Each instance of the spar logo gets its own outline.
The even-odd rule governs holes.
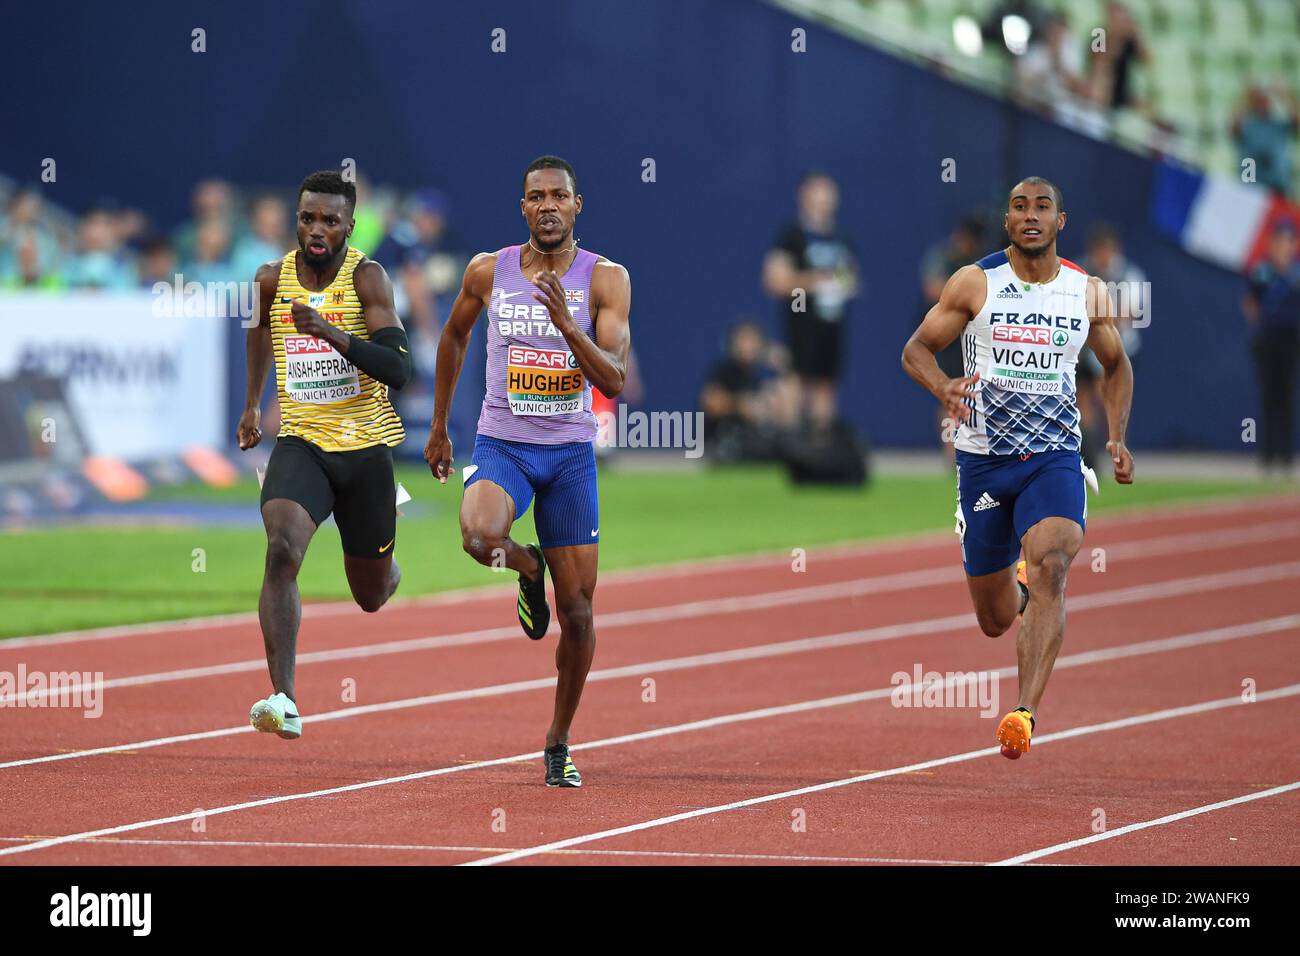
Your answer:
[[[330,353],[334,351],[332,345],[327,341],[311,336],[286,336],[284,340],[285,351],[287,356],[298,355],[309,355]]]
[[[1041,327],[1033,327],[1002,325],[995,325],[992,329],[992,341],[1013,343],[1023,345],[1046,346],[1052,344],[1063,345],[1067,337],[1064,332],[1058,331],[1057,335],[1061,335],[1062,341],[1056,342],[1051,330]]]
[[[1068,335],[1065,331],[1057,329],[1052,336],[1052,344],[1058,347],[1062,347],[1066,345],[1068,341]]]
[[[508,365],[530,368],[567,370],[578,368],[578,362],[571,352],[556,350],[546,350],[523,346],[513,346],[508,347]]]

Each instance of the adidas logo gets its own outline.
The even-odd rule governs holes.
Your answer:
[[[1001,506],[999,501],[992,499],[986,491],[981,496],[973,507],[973,511],[978,512]]]
[[[997,294],[995,298],[1002,299],[1007,299],[1012,298],[1019,299],[1024,298],[1022,294],[1017,288],[1014,282],[1010,283]]]

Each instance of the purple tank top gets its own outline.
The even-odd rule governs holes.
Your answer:
[[[591,387],[561,333],[553,326],[546,306],[532,297],[538,289],[520,270],[520,245],[506,247],[497,254],[489,306],[485,395],[477,428],[479,433],[496,439],[542,444],[595,441],[598,425],[591,409]],[[590,310],[592,272],[599,255],[580,249],[568,271],[561,278],[569,308],[579,329],[594,339],[594,326]]]

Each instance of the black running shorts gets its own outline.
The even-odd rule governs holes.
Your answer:
[[[349,556],[374,559],[392,555],[394,549],[396,512],[392,450],[384,443],[353,451],[327,452],[295,435],[278,439],[269,461],[261,493],[262,505],[273,499],[290,499],[304,508],[318,527],[332,512],[339,530],[343,553]]]

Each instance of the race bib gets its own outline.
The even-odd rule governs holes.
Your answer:
[[[510,408],[513,414],[523,416],[550,416],[582,411],[585,379],[575,357],[568,350],[550,350],[510,344],[507,359],[507,393]]]
[[[358,370],[328,342],[313,336],[297,335],[286,335],[284,339],[285,355],[285,374],[284,389],[289,399],[300,403],[325,404],[342,401],[359,396],[361,392]]]
[[[1064,350],[1070,340],[1066,332],[1043,327],[1029,327],[1009,325],[993,326],[988,372],[982,377],[997,388],[1009,391],[1044,395],[1061,393],[1063,388]]]

